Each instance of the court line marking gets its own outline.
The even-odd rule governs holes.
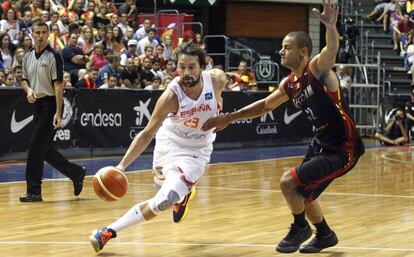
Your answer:
[[[395,153],[393,154],[382,154],[382,156],[381,157],[386,160],[394,162],[407,163],[414,163],[414,161],[410,160],[411,161],[403,160],[395,159],[391,157],[387,157],[390,155],[396,155]]]
[[[235,244],[225,243],[221,244],[215,243],[164,243],[160,242],[156,243],[134,242],[116,242],[112,241],[109,245],[129,245],[152,246],[200,246],[223,247],[271,247],[275,247],[275,245],[265,244]],[[17,244],[40,245],[44,244],[59,245],[88,245],[91,243],[83,241],[73,242],[51,241],[0,241],[0,244]],[[369,247],[356,247],[339,246],[328,248],[331,249],[339,249],[354,250],[377,251],[385,251],[408,252],[414,252],[414,248],[391,248]]]

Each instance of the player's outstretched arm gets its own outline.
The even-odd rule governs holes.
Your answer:
[[[178,104],[177,97],[171,89],[167,88],[160,97],[157,102],[153,112],[148,123],[144,129],[139,133],[135,137],[124,156],[120,163],[116,167],[121,170],[124,171],[148,146],[165,119],[169,113],[177,112],[178,108]]]
[[[215,131],[219,131],[225,128],[232,122],[237,120],[253,118],[258,117],[266,113],[271,111],[279,106],[285,102],[289,99],[283,87],[283,85],[286,80],[285,78],[280,84],[278,89],[271,94],[265,98],[257,101],[237,111],[225,114],[210,118],[203,126],[202,129],[205,131],[215,128]]]
[[[323,12],[321,13],[318,9],[314,8],[313,11],[319,18],[321,22],[325,25],[326,29],[326,45],[321,51],[318,55],[313,58],[310,64],[310,67],[317,78],[320,78],[322,74],[324,74],[331,70],[335,63],[337,54],[339,49],[339,35],[336,26],[339,10],[337,5],[334,0],[323,0]]]

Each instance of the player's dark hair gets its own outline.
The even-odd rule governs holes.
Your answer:
[[[179,46],[177,51],[176,54],[176,60],[178,60],[181,55],[185,55],[196,56],[198,57],[198,61],[201,68],[204,69],[206,65],[206,52],[202,49],[201,49],[199,44],[191,43],[193,42],[189,42],[187,43],[183,43]]]

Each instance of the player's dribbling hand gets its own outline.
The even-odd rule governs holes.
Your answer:
[[[224,114],[220,114],[220,115],[213,117],[207,120],[203,125],[201,129],[204,131],[207,131],[215,127],[214,132],[220,131],[226,128],[229,124],[229,120],[228,120],[226,115]]]

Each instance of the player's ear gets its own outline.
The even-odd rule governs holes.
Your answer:
[[[300,49],[300,53],[302,57],[305,57],[309,55],[308,52],[308,48],[307,47],[303,47],[301,48]]]

